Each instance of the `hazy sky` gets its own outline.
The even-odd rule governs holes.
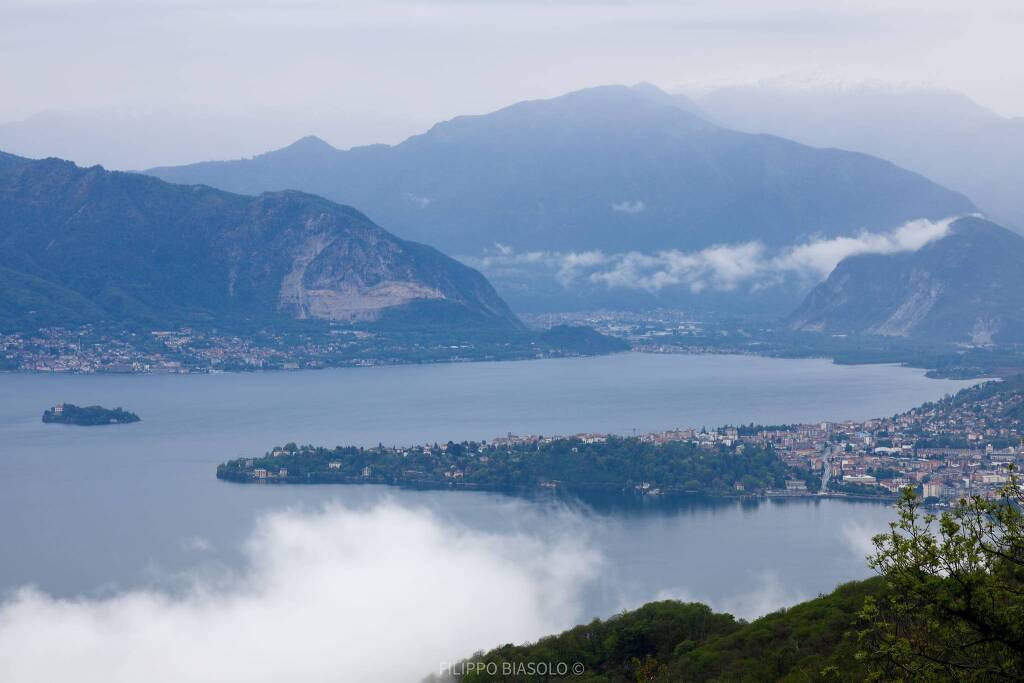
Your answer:
[[[513,0],[381,0],[0,0],[0,122],[22,119],[42,111],[99,111],[100,117],[138,113],[213,122],[237,121],[238,133],[261,149],[308,131],[339,145],[396,140],[454,114],[488,111],[521,99],[550,96],[589,85],[649,81],[666,88],[750,81],[790,74],[813,79],[856,81],[868,79],[941,86],[959,90],[1003,114],[1024,116],[1024,40],[1024,4],[1017,0],[979,0],[969,3],[946,0],[779,0],[618,2],[611,0],[552,2]]]

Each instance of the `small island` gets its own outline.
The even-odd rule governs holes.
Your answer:
[[[84,426],[90,426],[133,423],[140,421],[140,417],[134,413],[126,411],[119,407],[112,409],[108,409],[97,405],[81,407],[66,403],[59,403],[44,412],[42,418],[43,423],[51,423]]]

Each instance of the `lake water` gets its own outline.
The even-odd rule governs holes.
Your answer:
[[[29,583],[54,596],[107,596],[142,586],[171,590],[183,573],[244,564],[246,540],[262,515],[281,509],[316,511],[327,505],[366,511],[382,503],[421,510],[444,523],[489,533],[548,538],[563,532],[582,540],[600,561],[600,571],[588,585],[579,616],[602,615],[661,596],[693,597],[749,616],[829,590],[840,581],[864,575],[865,538],[892,518],[887,506],[826,500],[757,503],[664,501],[653,505],[578,504],[552,500],[522,501],[490,493],[414,492],[382,487],[263,487],[226,484],[214,478],[215,464],[241,454],[256,455],[285,442],[376,445],[488,438],[506,433],[564,434],[582,431],[620,432],[747,422],[771,423],[885,416],[957,390],[970,383],[927,379],[921,371],[889,366],[838,366],[823,360],[784,360],[749,357],[622,354],[598,358],[348,369],[285,373],[155,376],[0,375],[0,530],[3,538],[0,595]],[[41,424],[44,408],[60,402],[125,407],[144,419],[135,425],[83,428]]]

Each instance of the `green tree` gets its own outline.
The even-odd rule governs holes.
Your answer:
[[[956,508],[939,516],[923,512],[920,502],[908,489],[899,504],[899,519],[890,525],[890,532],[874,537],[875,551],[868,563],[885,578],[885,588],[878,598],[868,598],[861,613],[864,628],[859,634],[861,649],[858,656],[868,664],[874,680],[923,681],[950,680],[967,681],[1024,680],[1024,526],[1021,509],[1024,500],[1024,490],[1019,479],[1011,473],[1011,480],[995,501],[976,497],[960,501]]]

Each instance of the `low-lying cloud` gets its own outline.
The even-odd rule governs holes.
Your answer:
[[[550,271],[566,288],[581,283],[599,284],[611,288],[641,289],[654,293],[668,287],[683,286],[696,293],[706,290],[729,291],[744,287],[756,290],[777,284],[792,276],[811,281],[819,281],[827,277],[840,261],[848,257],[863,254],[889,254],[914,251],[948,235],[953,218],[936,221],[921,219],[908,222],[891,231],[879,233],[864,231],[854,236],[814,239],[782,249],[771,249],[757,241],[735,244],[714,245],[698,251],[686,252],[673,249],[650,253],[635,252],[607,253],[600,251],[571,252],[517,251],[503,245],[493,254],[474,260],[474,264],[489,275],[506,275],[518,271],[541,268]]]
[[[873,233],[865,231],[854,237],[841,237],[813,241],[796,247],[774,260],[778,267],[815,273],[824,278],[846,257],[863,254],[888,254],[916,251],[931,242],[947,237],[954,217],[938,221],[922,219],[908,222],[889,233]]]
[[[625,201],[611,204],[612,211],[630,214],[637,214],[643,212],[646,207],[645,203],[641,200],[634,200],[630,201]]]
[[[602,560],[577,537],[539,540],[515,533],[489,534],[442,521],[428,511],[384,504],[362,512],[333,507],[318,513],[283,512],[263,518],[247,544],[248,568],[231,576],[196,578],[182,594],[137,590],[105,599],[56,599],[33,589],[23,589],[0,607],[0,680],[10,683],[72,680],[87,683],[210,681],[225,683],[233,681],[416,681],[439,669],[441,664],[502,643],[519,642],[564,629],[581,619],[581,591],[596,578]]]
[[[851,520],[845,523],[841,529],[841,534],[847,546],[859,557],[867,558],[873,555],[875,550],[873,539],[879,530]]]

